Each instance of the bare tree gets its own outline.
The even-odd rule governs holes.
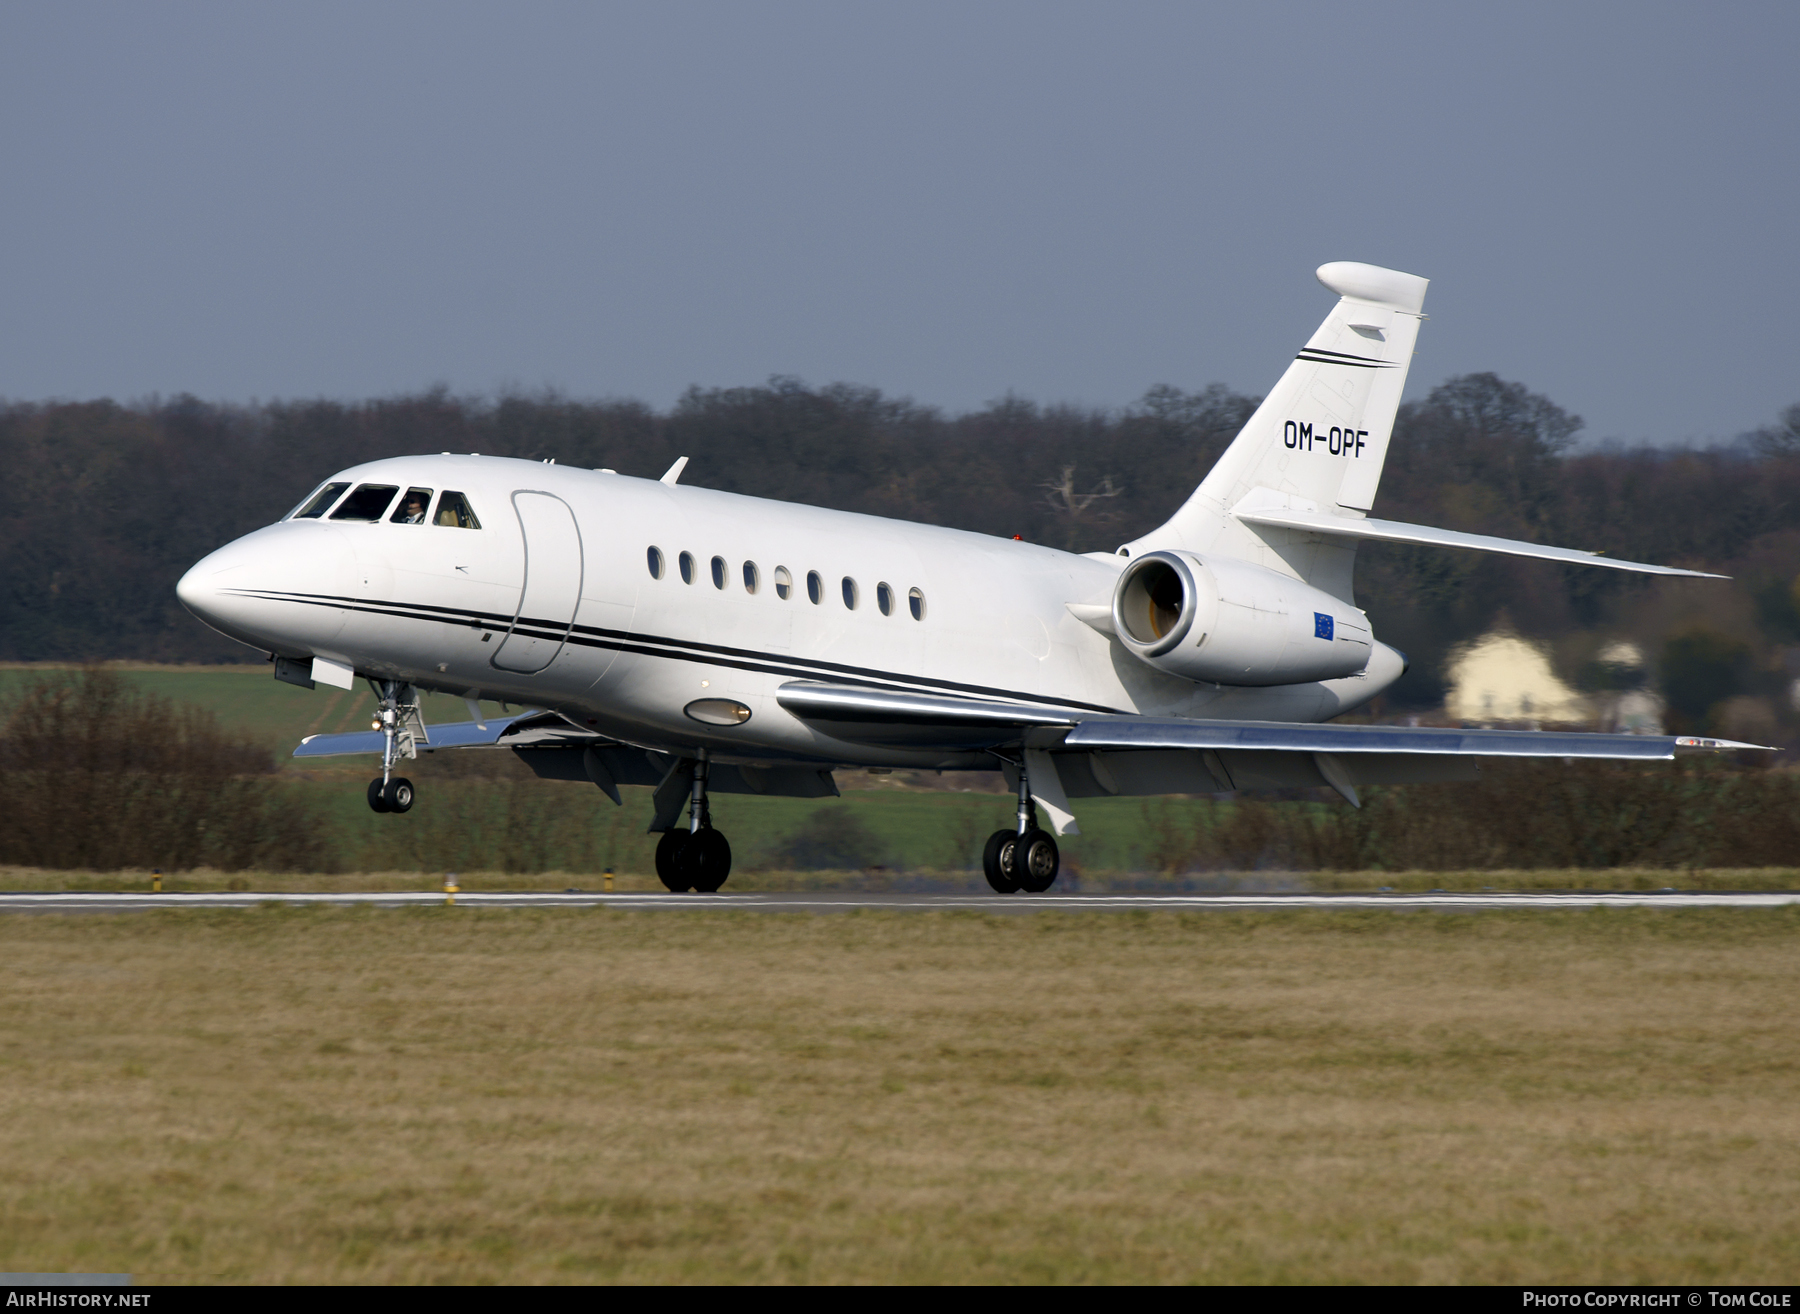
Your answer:
[[[1064,542],[1072,542],[1080,528],[1102,525],[1115,518],[1108,510],[1090,515],[1095,506],[1121,496],[1125,490],[1115,486],[1112,475],[1107,475],[1088,492],[1077,492],[1075,482],[1076,465],[1070,464],[1062,466],[1060,477],[1039,484],[1044,493],[1044,504],[1059,517],[1065,518]]]
[[[1800,454],[1800,402],[1785,407],[1776,423],[1756,430],[1752,435],[1753,444],[1760,453],[1769,456],[1789,456]]]

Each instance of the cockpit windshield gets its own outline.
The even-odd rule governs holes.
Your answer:
[[[397,485],[365,485],[358,487],[331,515],[332,520],[355,521],[378,521],[398,491]]]
[[[433,490],[426,488],[411,487],[398,503],[390,518],[392,523],[417,524],[425,524],[427,511],[430,504]]]
[[[295,519],[312,518],[320,518],[350,485],[346,482],[335,482],[327,484],[295,511],[291,518]]]

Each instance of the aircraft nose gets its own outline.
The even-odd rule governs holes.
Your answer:
[[[259,555],[252,546],[239,541],[213,552],[198,562],[183,575],[176,586],[177,597],[188,610],[209,626],[231,637],[245,639],[242,622],[250,618],[237,614],[245,610],[240,596],[229,590],[233,584],[248,583],[255,573],[253,567]]]
[[[341,567],[348,552],[335,533],[309,523],[298,527],[282,523],[256,532],[215,551],[192,566],[175,585],[181,603],[201,621],[222,634],[258,648],[303,649],[312,643],[328,641],[342,622],[341,611],[297,604],[283,591],[341,592]]]
[[[177,597],[186,608],[203,621],[210,619],[210,606],[216,592],[210,581],[216,569],[214,562],[218,554],[214,553],[203,559],[188,570],[176,584]]]

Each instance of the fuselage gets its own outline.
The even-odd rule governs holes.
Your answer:
[[[783,683],[810,680],[1015,701],[1062,709],[1247,720],[1320,721],[1362,704],[1400,674],[1401,658],[1379,643],[1365,673],[1346,679],[1254,689],[1196,683],[1157,672],[1072,613],[1067,604],[1107,604],[1125,559],[1075,554],[1014,540],[564,466],[495,457],[444,455],[371,461],[333,476],[331,483],[396,489],[375,519],[288,518],[227,545],[195,565],[178,586],[183,603],[218,631],[274,655],[339,662],[361,674],[451,694],[555,710],[577,726],[644,748],[690,753],[702,747],[721,761],[950,768],[993,765],[988,755],[844,743],[785,711],[775,697]],[[741,724],[708,724],[689,709],[711,699],[750,709]],[[396,520],[411,489],[427,496],[423,523]],[[459,492],[479,527],[466,527],[443,508]]]

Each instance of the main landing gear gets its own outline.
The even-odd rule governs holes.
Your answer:
[[[1021,757],[1019,770],[1017,822],[1015,828],[998,830],[989,837],[983,853],[983,868],[987,881],[996,892],[1006,894],[1017,892],[1041,893],[1050,889],[1059,873],[1060,855],[1054,837],[1036,824],[1036,811],[1031,799],[1026,765]]]
[[[419,715],[417,690],[411,685],[395,681],[375,682],[379,700],[374,728],[381,730],[384,736],[382,776],[368,784],[367,799],[370,809],[378,813],[405,813],[413,806],[415,794],[411,780],[393,775],[394,766],[402,756],[416,757],[414,725],[423,725]]]
[[[694,891],[707,893],[716,892],[729,876],[732,858],[730,846],[723,833],[712,828],[706,794],[707,764],[703,754],[693,765],[688,830],[672,829],[664,833],[655,851],[655,866],[659,879],[672,892]]]

